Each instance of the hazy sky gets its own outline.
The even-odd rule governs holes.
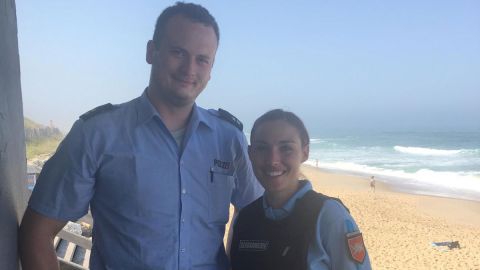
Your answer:
[[[378,130],[382,131],[443,130],[480,130],[480,0],[428,1],[243,1],[196,1],[209,9],[218,21],[220,29],[220,44],[210,83],[196,102],[206,108],[225,108],[243,121],[248,131],[256,117],[270,109],[279,107],[293,111],[304,119],[308,128],[315,134],[335,130]],[[165,7],[174,3],[170,1],[59,1],[16,0],[24,115],[46,125],[51,120],[66,132],[79,115],[103,103],[122,103],[140,95],[148,83],[150,67],[145,61],[146,42],[151,38],[156,18]]]

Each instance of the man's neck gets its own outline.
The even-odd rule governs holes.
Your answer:
[[[184,106],[175,106],[164,102],[160,99],[152,96],[147,90],[147,95],[150,101],[160,115],[163,122],[169,131],[176,131],[180,129],[185,127],[187,124],[193,108],[193,104]]]

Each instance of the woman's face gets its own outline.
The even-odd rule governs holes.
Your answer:
[[[249,156],[252,162],[254,173],[268,194],[272,194],[281,193],[290,195],[296,191],[298,184],[298,179],[300,172],[300,165],[308,158],[309,148],[308,144],[302,145],[299,133],[295,127],[282,120],[277,120],[264,123],[257,127],[249,147]]]

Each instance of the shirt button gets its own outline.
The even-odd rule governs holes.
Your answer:
[[[184,217],[183,219],[182,217],[181,222],[184,223],[185,221]]]
[[[185,252],[185,248],[181,248],[180,251],[182,253],[184,253]]]
[[[182,191],[182,194],[186,194],[186,189],[182,189],[181,193]]]

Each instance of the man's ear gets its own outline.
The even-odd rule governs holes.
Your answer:
[[[213,69],[213,68],[215,61],[215,56],[212,60],[211,68]],[[208,77],[207,81],[210,81],[211,77],[211,71],[208,75]]]
[[[146,62],[149,64],[153,64],[155,56],[155,55],[157,52],[157,48],[153,40],[149,40],[147,43],[146,56]]]

